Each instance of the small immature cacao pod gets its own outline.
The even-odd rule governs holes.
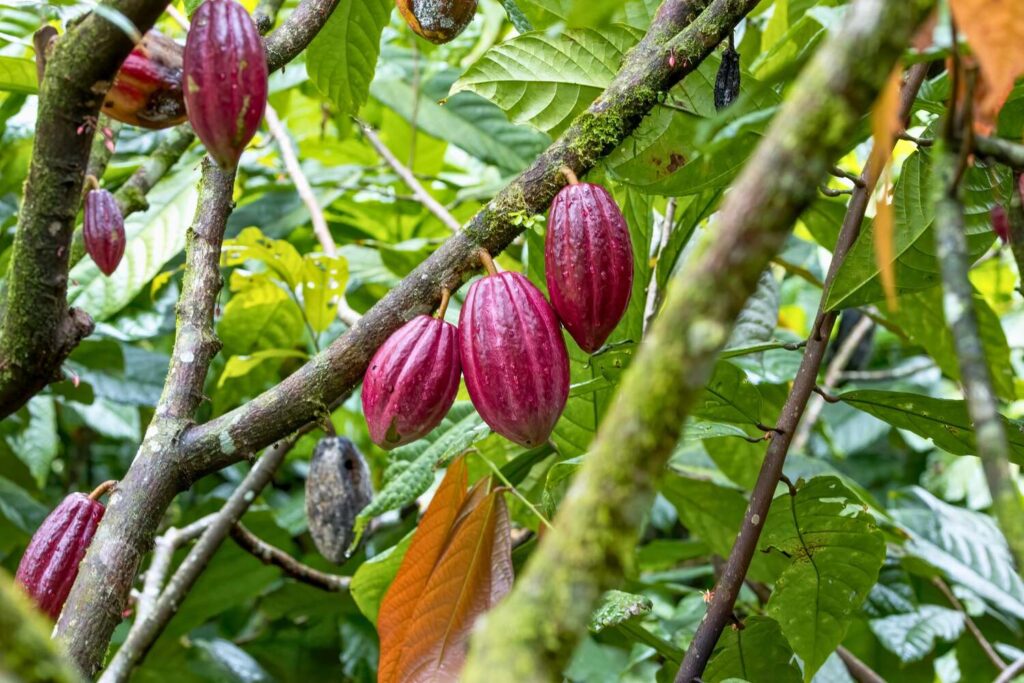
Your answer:
[[[105,275],[109,276],[115,271],[123,256],[126,244],[126,236],[122,214],[114,196],[106,190],[95,189],[88,192],[85,199],[83,229],[84,245],[91,258]]]
[[[996,205],[991,208],[990,216],[992,228],[1004,245],[1010,242],[1010,227],[1008,214],[1004,207],[1000,205]]]
[[[494,431],[523,446],[536,447],[547,440],[566,403],[569,385],[568,355],[555,313],[540,291],[519,272],[504,272],[483,277],[471,285],[460,313],[459,334],[460,353],[466,385],[473,403],[482,418]]]
[[[320,440],[313,453],[306,483],[306,512],[311,535],[320,554],[332,562],[340,564],[347,559],[347,550],[354,537],[353,530],[357,515],[372,500],[373,492],[370,471],[363,456],[349,439],[342,437],[328,437]]]
[[[194,13],[184,52],[185,101],[190,123],[212,157],[224,169],[234,168],[246,146],[255,134],[265,111],[268,92],[268,71],[263,44],[253,20],[243,6],[234,0],[205,0]]]
[[[56,621],[75,581],[82,560],[105,511],[104,505],[82,493],[71,493],[47,517],[32,538],[21,560],[15,577],[43,612]]]
[[[628,228],[622,213],[607,190],[596,184],[574,182],[575,178],[571,176],[570,184],[563,188],[555,198],[550,209],[545,246],[546,279],[552,305],[561,321],[580,348],[592,354],[603,345],[625,312],[631,296],[633,276],[633,253]]]
[[[721,110],[730,105],[739,96],[741,80],[740,56],[731,45],[722,53],[721,63],[717,73],[714,94],[716,110]]]
[[[183,66],[183,48],[180,44],[152,29],[143,38],[122,64],[104,101],[103,112],[115,119],[128,124],[150,129],[161,129],[182,123],[187,117],[185,107],[182,82]]]
[[[362,392],[362,403],[371,438],[380,447],[390,449],[422,438],[440,423],[452,405],[459,388],[461,373],[456,327],[442,320],[420,314],[392,335],[378,350],[372,359],[365,374]]]
[[[477,0],[395,0],[400,13],[412,30],[418,35],[436,44],[441,44],[449,42],[459,35],[473,19],[477,6]]]

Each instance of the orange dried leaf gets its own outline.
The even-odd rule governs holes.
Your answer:
[[[980,64],[982,82],[975,116],[975,127],[981,134],[989,134],[994,129],[998,114],[1013,88],[1015,79],[1024,73],[1024,3],[1019,0],[950,0],[950,4],[957,26],[963,31],[972,50]]]
[[[468,471],[464,457],[451,462],[443,480],[421,520],[394,580],[383,597],[378,618],[378,631],[380,642],[380,654],[378,670],[378,683],[392,683],[398,681],[397,668],[410,621],[430,577],[446,546],[450,534],[466,498]]]
[[[893,217],[892,206],[888,190],[888,164],[896,138],[903,126],[899,114],[902,67],[897,63],[871,112],[873,144],[869,165],[871,177],[879,179],[879,197],[876,203],[876,213],[874,221],[874,248],[881,281],[890,311],[896,309],[896,294]]]
[[[398,683],[441,683],[457,681],[466,657],[470,632],[477,618],[491,608],[508,593],[512,584],[511,548],[508,513],[502,491],[496,490],[483,497],[471,493],[464,507],[468,514],[463,515],[453,530],[446,548],[429,579],[406,632],[397,674]],[[478,501],[474,508],[468,509],[471,504]]]

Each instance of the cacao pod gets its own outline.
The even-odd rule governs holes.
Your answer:
[[[116,200],[111,193],[103,189],[95,189],[88,192],[85,199],[83,230],[84,245],[88,253],[102,272],[108,277],[115,271],[123,256],[126,244],[126,237],[123,218]]]
[[[741,81],[740,54],[732,47],[731,40],[729,47],[723,52],[719,69],[716,76],[714,95],[716,110],[721,110],[730,105],[739,96]]]
[[[189,121],[212,158],[224,169],[234,169],[246,145],[253,137],[264,114],[268,92],[268,71],[263,44],[253,20],[243,6],[233,0],[205,0],[194,13],[184,49],[184,92]]]
[[[396,331],[375,353],[365,374],[362,392],[362,403],[371,438],[380,447],[390,449],[422,438],[440,423],[453,403],[459,387],[461,372],[456,328],[443,320],[421,314]]]
[[[547,440],[566,403],[569,385],[569,371],[567,350],[555,314],[541,292],[520,273],[503,272],[483,277],[471,285],[460,313],[459,334],[460,353],[465,380],[472,402],[483,419],[494,431],[523,446],[535,447]]]
[[[56,621],[75,581],[82,560],[106,509],[101,503],[82,493],[71,493],[47,517],[33,536],[21,560],[15,577],[42,611]]]
[[[477,0],[395,0],[400,13],[412,30],[418,35],[436,44],[441,44],[449,42],[459,35],[473,19],[477,6]]]
[[[992,228],[1004,245],[1010,242],[1010,228],[1008,215],[1004,207],[1000,205],[996,205],[991,208],[990,216]]]
[[[573,175],[569,184],[558,193],[551,205],[545,244],[546,278],[552,305],[561,321],[580,348],[591,354],[602,346],[623,316],[630,300],[633,276],[633,255],[629,232],[623,215],[611,196],[603,187],[589,183],[577,183]]]
[[[319,441],[313,453],[306,482],[306,510],[310,533],[320,554],[332,562],[340,564],[347,558],[347,550],[354,537],[353,530],[357,515],[372,500],[373,492],[370,471],[363,456],[349,439],[342,437],[327,437]]]
[[[147,33],[125,60],[104,100],[103,111],[112,118],[128,124],[150,129],[161,129],[179,124],[187,119],[182,85],[183,63],[183,48],[180,44],[152,29]]]

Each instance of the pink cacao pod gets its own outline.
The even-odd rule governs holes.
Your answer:
[[[25,589],[41,610],[54,620],[58,618],[75,580],[82,560],[105,511],[104,505],[82,493],[71,493],[47,517],[33,536],[20,562],[15,579]]]
[[[631,295],[633,276],[633,253],[628,229],[623,215],[611,196],[603,187],[589,183],[579,183],[571,176],[570,184],[561,190],[552,202],[545,245],[546,279],[552,305],[561,321],[580,348],[589,353],[597,351],[605,342],[626,311]]]
[[[1010,242],[1010,228],[1008,215],[1004,207],[1000,205],[996,205],[991,208],[990,217],[992,228],[1004,245]]]
[[[483,419],[494,431],[523,446],[535,447],[547,440],[566,403],[569,385],[568,355],[556,316],[541,292],[520,273],[503,272],[483,277],[472,284],[460,313],[459,342],[464,375],[471,400]]]
[[[182,45],[152,29],[144,37],[123,63],[104,101],[103,112],[115,119],[129,124],[150,129],[161,129],[176,125],[187,119],[182,86],[183,62],[183,50]]]
[[[236,167],[243,150],[255,134],[265,111],[268,92],[268,71],[264,47],[253,20],[243,6],[233,0],[205,0],[194,13],[184,51],[185,103],[190,123],[212,157],[224,170]]]
[[[85,248],[99,268],[108,277],[115,271],[123,256],[126,244],[126,237],[123,218],[116,200],[111,193],[103,189],[95,189],[88,192],[85,199],[83,233]]]
[[[371,438],[381,448],[390,449],[422,438],[440,423],[452,405],[459,388],[461,369],[456,327],[442,320],[421,314],[410,321],[392,335],[375,353],[365,373],[362,394],[362,403]]]

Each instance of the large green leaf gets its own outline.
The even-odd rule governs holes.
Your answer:
[[[886,422],[895,427],[908,430],[922,437],[931,439],[937,447],[957,455],[972,455],[976,453],[975,436],[965,401],[940,399],[910,393],[864,390],[844,393],[839,397],[845,402]],[[1024,433],[1018,424],[1004,418],[1011,451],[1011,460],[1024,466]]]
[[[752,616],[745,621],[742,629],[728,628],[723,633],[714,654],[706,666],[702,680],[712,683],[718,683],[731,680],[741,680],[753,683],[799,683],[801,679],[800,671],[793,658],[793,653],[777,622],[771,618],[763,616]]]
[[[707,543],[712,552],[722,557],[728,556],[742,522],[747,505],[746,497],[741,491],[721,486],[710,481],[682,476],[670,472],[663,481],[660,491],[675,508],[683,525],[694,535]]]
[[[410,533],[395,545],[361,564],[353,576],[350,586],[351,594],[359,609],[371,622],[376,623],[379,610],[384,595],[397,573],[414,535]]]
[[[35,61],[24,58],[0,55],[0,91],[5,91],[26,94],[34,94],[38,88]]]
[[[393,6],[392,0],[349,0],[338,5],[307,51],[306,64],[310,78],[320,91],[329,97],[338,108],[341,117],[355,116],[366,100],[376,67],[381,37],[384,27],[388,24]]]
[[[249,286],[233,295],[224,308],[222,316],[217,325],[218,334],[223,342],[225,355],[241,354],[248,355],[258,350],[275,349],[290,349],[302,338],[303,324],[300,310],[292,298],[277,284],[263,280],[258,284]]]
[[[0,476],[0,514],[28,535],[34,533],[48,513],[47,508],[33,498],[22,488],[10,480]]]
[[[38,487],[43,488],[50,471],[52,462],[60,452],[60,439],[57,429],[56,405],[52,396],[37,395],[28,401],[24,410],[18,412],[18,418],[24,416],[26,420],[18,431],[7,439],[16,456],[28,467]]]
[[[570,29],[561,34],[553,36],[540,32],[527,33],[493,47],[483,57],[470,67],[452,87],[452,95],[464,91],[476,92],[503,109],[514,123],[526,123],[544,132],[557,135],[601,93],[615,75],[624,55],[639,39],[641,31],[623,26],[610,26],[600,31],[589,29]]]
[[[705,392],[693,410],[694,415],[708,420],[751,425],[772,423],[777,413],[777,407],[764,398],[758,387],[751,383],[742,369],[727,361],[719,361],[716,365],[712,376],[707,385]]]
[[[907,553],[926,562],[941,571],[948,579],[969,589],[998,609],[1013,615],[1019,619],[1024,619],[1024,585],[1016,570],[1005,540],[992,518],[986,515],[947,504],[921,488],[913,487],[899,493],[889,513],[910,535],[910,540],[904,546]]]
[[[98,321],[106,320],[126,306],[184,247],[187,227],[192,219],[198,194],[197,186],[198,169],[187,168],[163,180],[147,196],[150,206],[147,211],[131,215],[125,222],[127,242],[124,256],[117,270],[109,277],[104,276],[90,258],[84,258],[72,268],[69,274],[69,304],[83,309]]]
[[[876,579],[885,556],[885,544],[881,533],[859,498],[835,476],[821,476],[799,484],[795,497],[785,493],[773,502],[773,508],[789,508],[791,515],[779,514],[770,515],[765,525],[761,546],[780,550],[790,558],[790,563],[778,580],[766,608],[768,615],[777,620],[791,646],[804,662],[804,677],[807,682],[841,642],[849,625]]]
[[[919,661],[932,652],[939,641],[955,642],[964,630],[964,614],[958,611],[926,603],[913,612],[869,620],[870,628],[883,646],[895,654],[904,662]]]
[[[894,190],[894,245],[897,293],[917,292],[940,284],[939,266],[936,256],[933,232],[934,210],[930,189],[931,167],[930,156],[916,151],[904,163]],[[880,301],[884,298],[873,242],[873,230],[867,225],[845,260],[828,295],[827,306],[831,311]],[[961,194],[965,211],[969,257],[977,258],[991,246],[995,238],[990,226],[989,211],[996,196],[1008,195],[1009,177],[1005,172],[974,167],[966,173],[961,184]],[[993,179],[1002,187],[997,189]]]
[[[936,362],[945,374],[955,380],[960,379],[960,370],[952,333],[946,322],[943,309],[941,288],[934,287],[923,291],[903,295],[899,299],[898,309],[887,314],[910,338],[912,342],[921,345]],[[989,364],[995,390],[1000,397],[1009,400],[1015,400],[1014,373],[1010,360],[1010,352],[999,317],[980,294],[975,292],[973,301],[986,358]]]

